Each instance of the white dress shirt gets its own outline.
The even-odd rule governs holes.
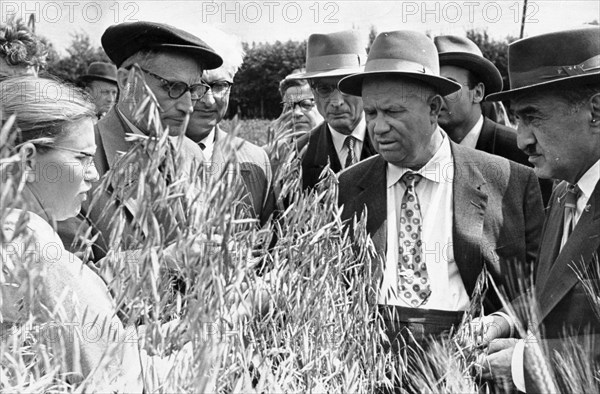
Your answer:
[[[460,145],[475,149],[480,135],[482,130],[484,118],[482,114],[477,122],[469,132],[468,132],[460,143]]]
[[[366,121],[363,115],[358,124],[350,135],[355,138],[354,153],[356,162],[360,161],[363,146],[366,135]],[[329,125],[328,126],[330,130],[335,148],[343,170],[345,166],[346,159],[348,155],[348,147],[344,143],[348,135],[343,134],[335,130]]]
[[[581,194],[577,201],[576,208],[574,219],[576,226],[583,212],[587,207],[588,202],[597,184],[600,180],[600,159],[578,180],[577,185],[581,190]],[[524,365],[524,354],[525,340],[521,339],[517,343],[514,349],[511,364],[511,373],[514,383],[518,390],[525,392]],[[565,238],[567,233],[566,226],[569,224],[565,222],[563,230],[563,238]],[[561,250],[566,242],[561,242]]]
[[[210,161],[212,158],[214,149],[215,141],[215,136],[216,132],[214,127],[210,132],[205,138],[200,141],[200,143],[204,144],[205,148],[203,150],[203,154],[205,158]]]
[[[454,311],[466,310],[469,305],[469,298],[454,258],[453,245],[453,187],[454,163],[448,136],[439,128],[437,132],[443,133],[444,138],[438,150],[426,165],[416,172],[423,177],[416,187],[416,193],[420,204],[423,223],[422,228],[423,258],[426,263],[430,282],[431,294],[426,303],[418,308]],[[396,296],[398,289],[398,235],[399,207],[406,188],[399,178],[410,169],[387,163],[387,254],[382,286],[379,296],[379,304],[411,306]]]

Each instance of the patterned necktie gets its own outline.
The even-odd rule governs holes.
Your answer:
[[[427,302],[431,293],[430,284],[426,263],[423,259],[421,233],[422,235],[422,218],[419,201],[415,191],[416,186],[423,177],[418,174],[407,172],[402,176],[401,181],[407,187],[402,199],[398,232],[398,262],[399,294],[400,298],[412,307],[417,307]]]
[[[348,150],[348,153],[346,159],[344,168],[346,168],[354,164],[355,163],[354,146],[355,142],[355,138],[352,136],[347,136],[344,142],[344,146],[346,146]]]
[[[576,184],[574,185],[569,184],[565,196],[564,211],[564,219],[566,235],[563,238],[563,245],[572,232],[576,224],[575,222],[575,218],[577,206],[577,201],[581,195],[581,190]]]

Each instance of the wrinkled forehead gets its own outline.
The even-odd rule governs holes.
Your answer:
[[[314,99],[314,96],[312,90],[309,85],[306,84],[302,86],[292,86],[287,89],[284,95],[283,100],[285,102],[295,102],[307,99]]]
[[[225,81],[233,83],[234,75],[235,77],[235,72],[231,70],[224,67],[222,67],[212,70],[205,70],[203,74],[203,78],[206,82],[210,83],[218,81]]]

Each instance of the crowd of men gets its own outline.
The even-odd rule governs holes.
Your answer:
[[[575,263],[592,264],[600,250],[600,32],[595,26],[528,37],[510,44],[508,53],[510,86],[504,88],[500,73],[475,44],[463,36],[438,36],[433,40],[418,31],[395,31],[378,34],[368,53],[356,30],[308,36],[305,68],[283,79],[280,93],[286,106],[276,126],[291,134],[302,162],[302,187],[308,192],[318,184],[326,167],[338,174],[340,206],[347,224],[367,212],[367,230],[381,258],[373,268],[374,304],[378,305],[392,349],[446,332],[460,321],[471,300],[478,275],[485,267],[497,285],[510,286],[510,271],[516,261],[528,264],[535,275],[534,295],[539,307],[538,321],[520,323],[539,333],[551,349],[558,349],[557,339],[566,332],[573,338],[600,332],[600,320],[571,266]],[[177,150],[183,169],[194,159],[215,163],[225,162],[224,152],[233,146],[248,193],[248,207],[261,226],[274,216],[272,168],[265,150],[223,130],[219,125],[226,113],[233,79],[244,58],[240,47],[223,52],[190,33],[162,23],[136,22],[110,26],[102,37],[102,46],[113,63],[92,63],[82,79],[98,110],[96,166],[102,178],[131,144],[126,135],[150,133],[135,118],[129,103],[142,101],[142,88],[127,86],[131,68],[138,68],[159,103],[161,120],[172,136],[187,135]],[[484,311],[496,329],[486,337],[487,353],[481,363],[483,378],[514,384],[521,391],[536,392],[528,360],[531,342],[499,339],[514,336],[516,322],[503,310],[496,293],[489,290],[484,301]],[[23,26],[7,27],[0,37],[0,77],[38,72],[40,47]],[[484,116],[483,102],[509,101],[519,123],[515,131]],[[108,233],[107,212],[90,210],[86,217],[102,237]],[[27,49],[16,56],[1,42],[21,42]],[[599,360],[598,340],[589,351],[589,359]],[[65,243],[71,242],[73,226],[64,225]],[[438,245],[452,245],[443,253],[436,253]]]

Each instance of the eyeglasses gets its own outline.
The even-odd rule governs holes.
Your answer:
[[[323,98],[329,97],[335,90],[339,91],[336,84],[335,84],[334,84],[312,83],[311,87],[317,95]],[[344,93],[340,91],[341,95],[345,95]]]
[[[233,84],[232,82],[221,80],[222,81],[209,82],[203,81],[208,87],[214,96],[220,97],[225,95],[230,89]]]
[[[145,69],[140,67],[141,70],[146,73],[160,81],[171,99],[178,99],[183,96],[186,92],[190,92],[192,99],[192,101],[196,101],[202,98],[206,93],[210,87],[204,82],[197,84],[192,85],[188,85],[184,82],[178,81],[170,81],[160,76]]]
[[[304,100],[296,101],[292,101],[284,102],[280,103],[285,107],[286,106],[292,109],[293,110],[298,106],[300,107],[302,111],[307,112],[313,109],[315,105],[314,100],[315,99],[302,99]]]

